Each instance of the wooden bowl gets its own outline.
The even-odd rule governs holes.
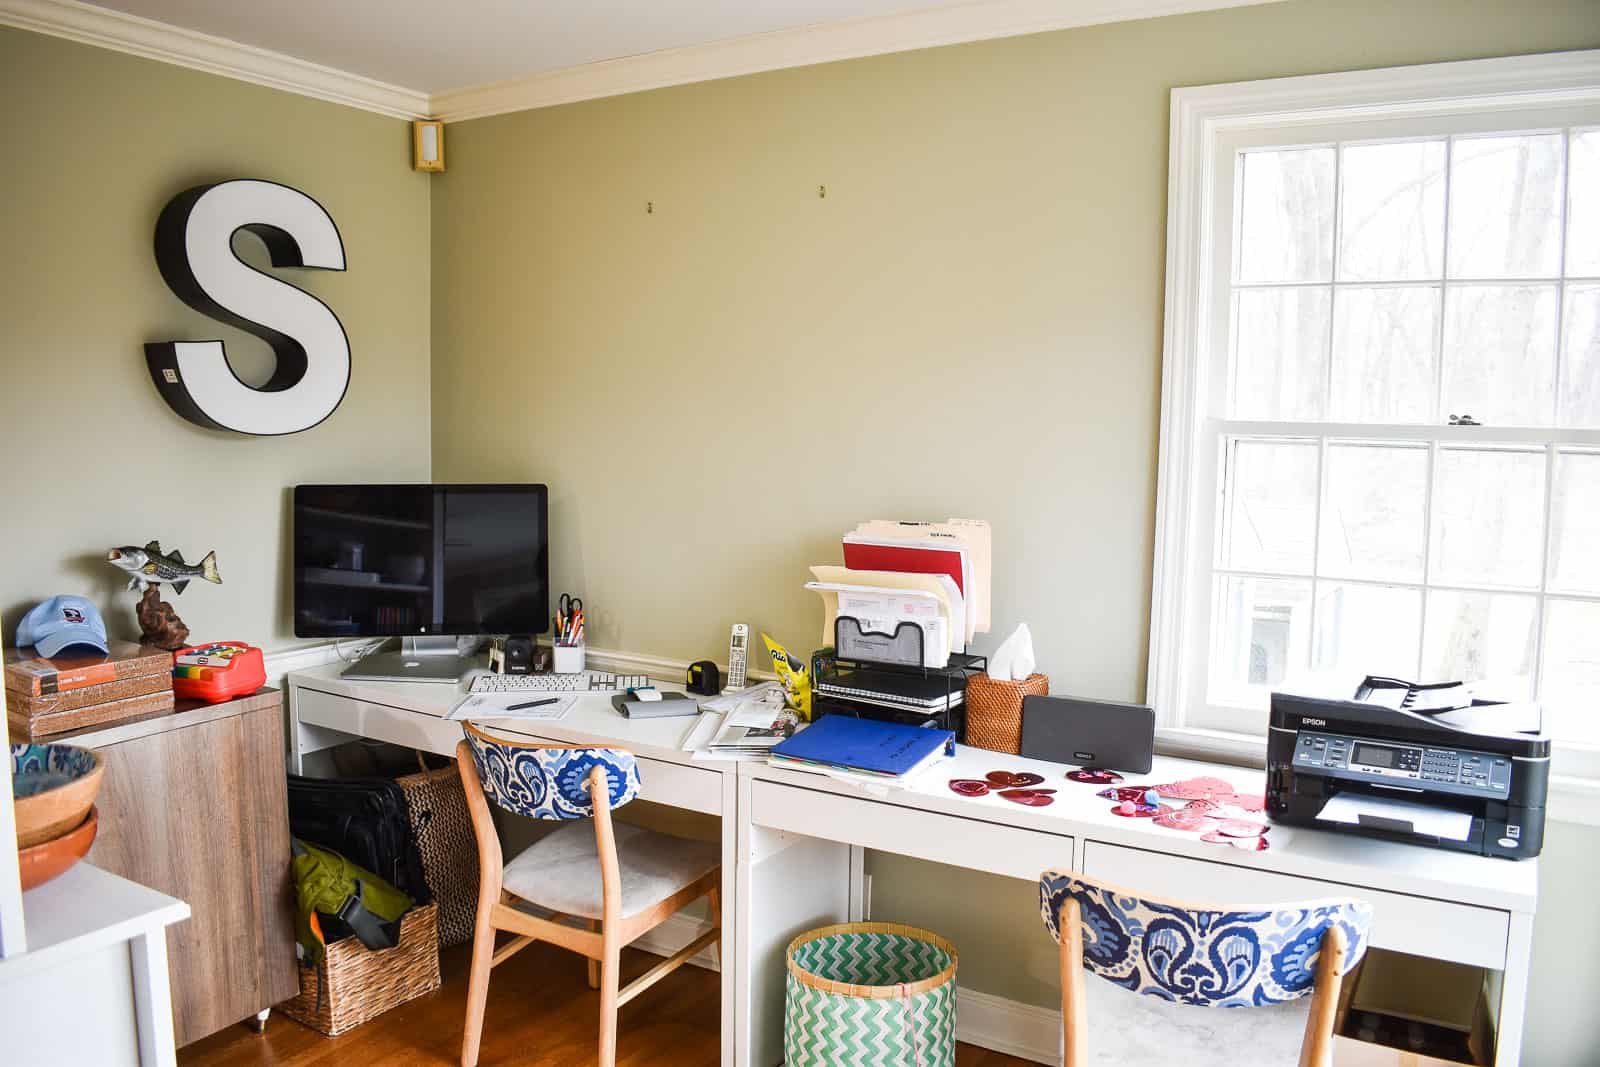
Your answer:
[[[95,839],[97,831],[97,811],[91,806],[87,816],[79,826],[54,839],[32,847],[20,849],[18,853],[21,887],[25,891],[41,885],[62,874],[87,854]]]
[[[94,802],[104,773],[104,763],[94,750],[66,744],[19,744],[11,746],[15,820],[19,848],[27,848],[53,840],[81,825]]]

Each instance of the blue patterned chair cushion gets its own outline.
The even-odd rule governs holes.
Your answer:
[[[589,818],[595,811],[586,783],[595,766],[603,768],[608,784],[609,807],[615,809],[633,800],[640,790],[640,777],[634,756],[626,750],[613,748],[549,748],[517,743],[490,736],[470,726],[465,732],[486,795],[501,808],[524,817],[558,820]]]
[[[1366,952],[1372,906],[1356,900],[1328,900],[1255,911],[1230,911],[1187,907],[1145,898],[1065,872],[1047,871],[1040,878],[1041,913],[1051,935],[1060,941],[1059,917],[1068,898],[1078,901],[1083,932],[1085,969],[1126,989],[1177,1003],[1222,1007],[1248,1007],[1284,1003],[1310,994],[1323,935],[1332,925],[1344,928],[1347,948],[1337,970],[1342,975],[1352,970]]]

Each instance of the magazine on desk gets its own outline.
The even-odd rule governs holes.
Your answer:
[[[682,748],[699,758],[764,758],[770,749],[794,734],[801,726],[795,713],[786,708],[783,690],[776,682],[766,682],[734,693],[727,693],[701,703],[702,715],[686,737]]]

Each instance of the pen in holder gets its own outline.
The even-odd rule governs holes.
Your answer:
[[[558,610],[554,617],[553,672],[559,674],[581,674],[585,668],[584,619],[582,599],[563,593],[558,600]]]
[[[569,645],[559,644],[553,645],[553,671],[557,674],[575,674],[582,673],[585,668],[585,646],[581,643]]]

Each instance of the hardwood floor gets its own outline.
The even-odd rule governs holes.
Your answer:
[[[442,960],[444,983],[438,992],[412,1001],[344,1035],[330,1039],[274,1012],[263,1036],[242,1025],[227,1028],[178,1052],[181,1067],[267,1067],[331,1067],[344,1064],[457,1065],[464,1017],[468,945],[446,950]],[[598,1028],[598,993],[587,988],[585,961],[576,954],[536,943],[495,969],[490,985],[479,1067],[577,1067],[594,1062]],[[667,977],[620,1012],[618,1067],[668,1067],[717,1063],[719,1052],[719,983],[717,974],[689,965]],[[957,1067],[1029,1067],[1029,1062],[963,1044],[958,1050]],[[659,958],[633,949],[624,953],[624,983],[643,971]]]

